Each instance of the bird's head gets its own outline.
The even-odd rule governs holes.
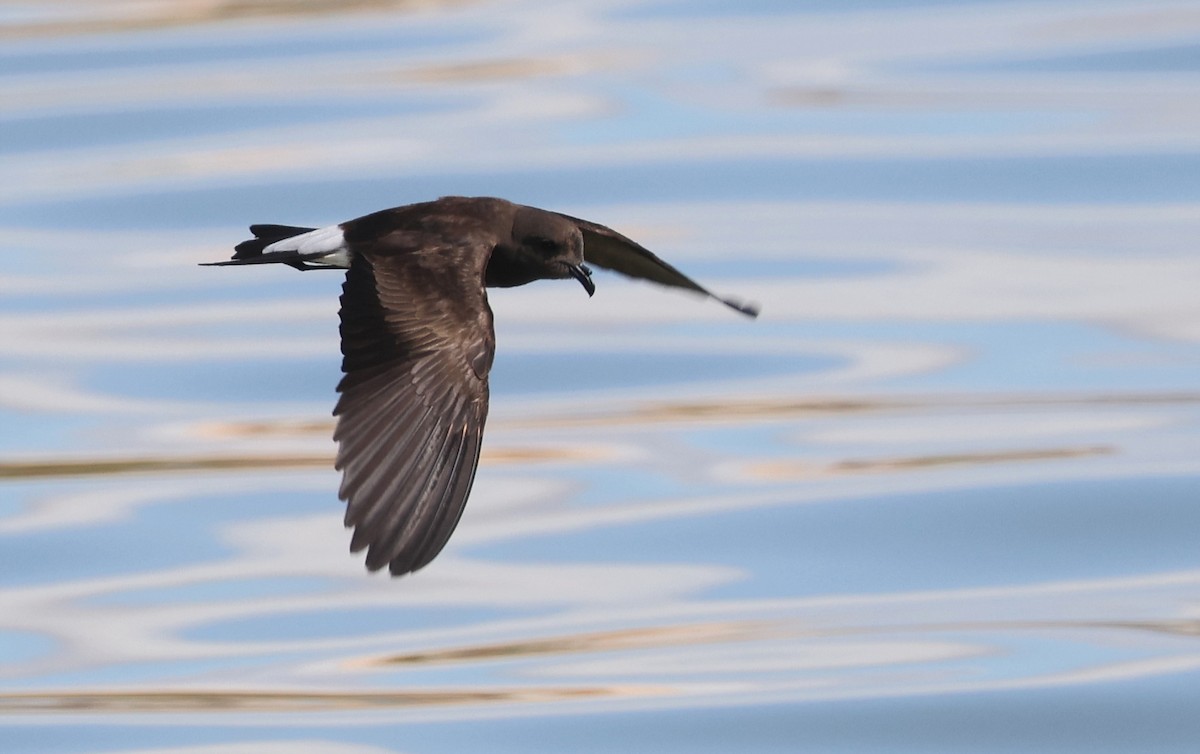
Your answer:
[[[512,232],[515,253],[511,254],[512,261],[526,270],[531,279],[546,278],[573,278],[580,282],[590,296],[594,294],[595,286],[591,279],[591,271],[584,263],[584,245],[582,233],[576,224],[559,215],[530,207],[519,207],[515,215]]]

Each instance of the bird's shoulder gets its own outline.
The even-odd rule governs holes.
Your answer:
[[[428,237],[413,246],[398,245],[393,234],[355,249],[341,297],[343,368],[348,374],[386,362],[397,362],[410,365],[431,360],[456,379],[487,379],[495,346],[493,319],[483,282],[491,242],[467,235],[451,238]]]
[[[387,254],[432,250],[467,249],[482,244],[494,245],[511,232],[512,218],[517,206],[505,200],[488,197],[443,197],[433,201],[400,206],[378,211],[341,224],[345,240],[356,250]]]

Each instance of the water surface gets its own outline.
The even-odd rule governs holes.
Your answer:
[[[1193,751],[1200,734],[1200,548],[1200,263],[1193,247],[1200,234],[1200,16],[1189,2],[531,2],[517,3],[18,3],[0,7],[0,238],[0,735],[6,751],[54,752],[861,751]],[[401,581],[366,574],[341,525],[329,414],[338,375],[337,274],[196,267],[225,257],[252,221],[315,225],[446,194],[501,195],[617,226],[716,290],[760,301],[764,316],[751,324],[710,302],[597,273],[597,297],[555,282],[491,292],[499,342],[484,458],[467,512],[446,551],[428,568]]]

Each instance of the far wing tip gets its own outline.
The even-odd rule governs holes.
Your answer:
[[[740,313],[753,319],[757,318],[761,311],[761,307],[757,303],[751,302],[743,302],[736,299],[718,297],[718,299],[727,306]]]

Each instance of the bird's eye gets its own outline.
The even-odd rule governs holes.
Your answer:
[[[559,248],[559,243],[552,239],[543,237],[537,237],[532,240],[534,246],[544,252],[550,253],[557,252]]]

